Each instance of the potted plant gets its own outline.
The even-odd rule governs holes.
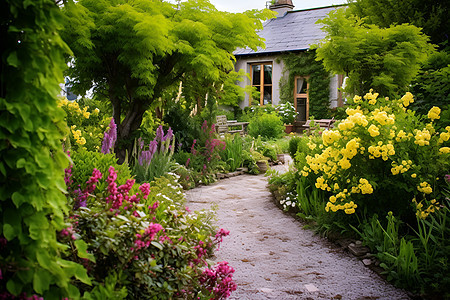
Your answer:
[[[278,105],[277,112],[281,119],[285,125],[285,132],[290,134],[293,130],[293,124],[295,120],[297,113],[293,104],[289,102]]]

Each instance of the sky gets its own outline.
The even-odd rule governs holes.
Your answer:
[[[264,0],[209,0],[218,10],[232,12],[242,12],[251,9],[262,9],[266,7],[266,2],[271,2]],[[347,0],[293,0],[294,10],[322,7],[331,5],[342,4],[347,3]]]

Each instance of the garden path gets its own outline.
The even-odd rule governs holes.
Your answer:
[[[212,185],[199,187],[186,193],[189,208],[193,210],[210,209],[212,204],[217,205],[217,225],[230,231],[230,235],[225,237],[220,249],[216,253],[215,262],[227,260],[236,271],[233,277],[238,286],[229,299],[249,300],[270,299],[286,300],[291,299],[410,299],[405,292],[392,286],[372,271],[364,266],[362,262],[332,243],[303,228],[304,224],[279,209],[275,204],[267,187],[267,178],[262,175],[243,175],[219,181]],[[284,165],[276,168],[286,168]]]

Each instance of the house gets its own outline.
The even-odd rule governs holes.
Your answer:
[[[336,6],[302,10],[295,10],[291,0],[278,0],[268,8],[278,13],[277,17],[267,21],[259,35],[265,39],[266,49],[258,48],[256,52],[248,48],[238,49],[234,52],[236,59],[235,67],[236,71],[243,69],[251,77],[238,84],[243,87],[247,85],[254,86],[260,93],[260,99],[251,99],[248,94],[243,102],[239,103],[241,108],[255,104],[265,105],[270,104],[277,105],[280,100],[280,82],[286,81],[288,76],[294,81],[292,95],[292,100],[298,113],[297,121],[304,122],[309,119],[314,103],[309,96],[309,88],[310,78],[309,74],[289,74],[282,57],[289,53],[300,54],[306,52],[312,44],[316,43],[325,38],[325,34],[321,29],[321,24],[316,24],[317,20],[325,18],[330,11],[337,9]],[[329,99],[328,106],[332,108],[343,105],[342,96],[338,89],[342,84],[343,76],[335,75],[329,81]]]

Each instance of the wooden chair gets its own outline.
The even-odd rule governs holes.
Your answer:
[[[228,133],[228,129],[227,118],[225,115],[219,115],[221,116],[216,116],[216,129],[218,134],[224,134]]]

